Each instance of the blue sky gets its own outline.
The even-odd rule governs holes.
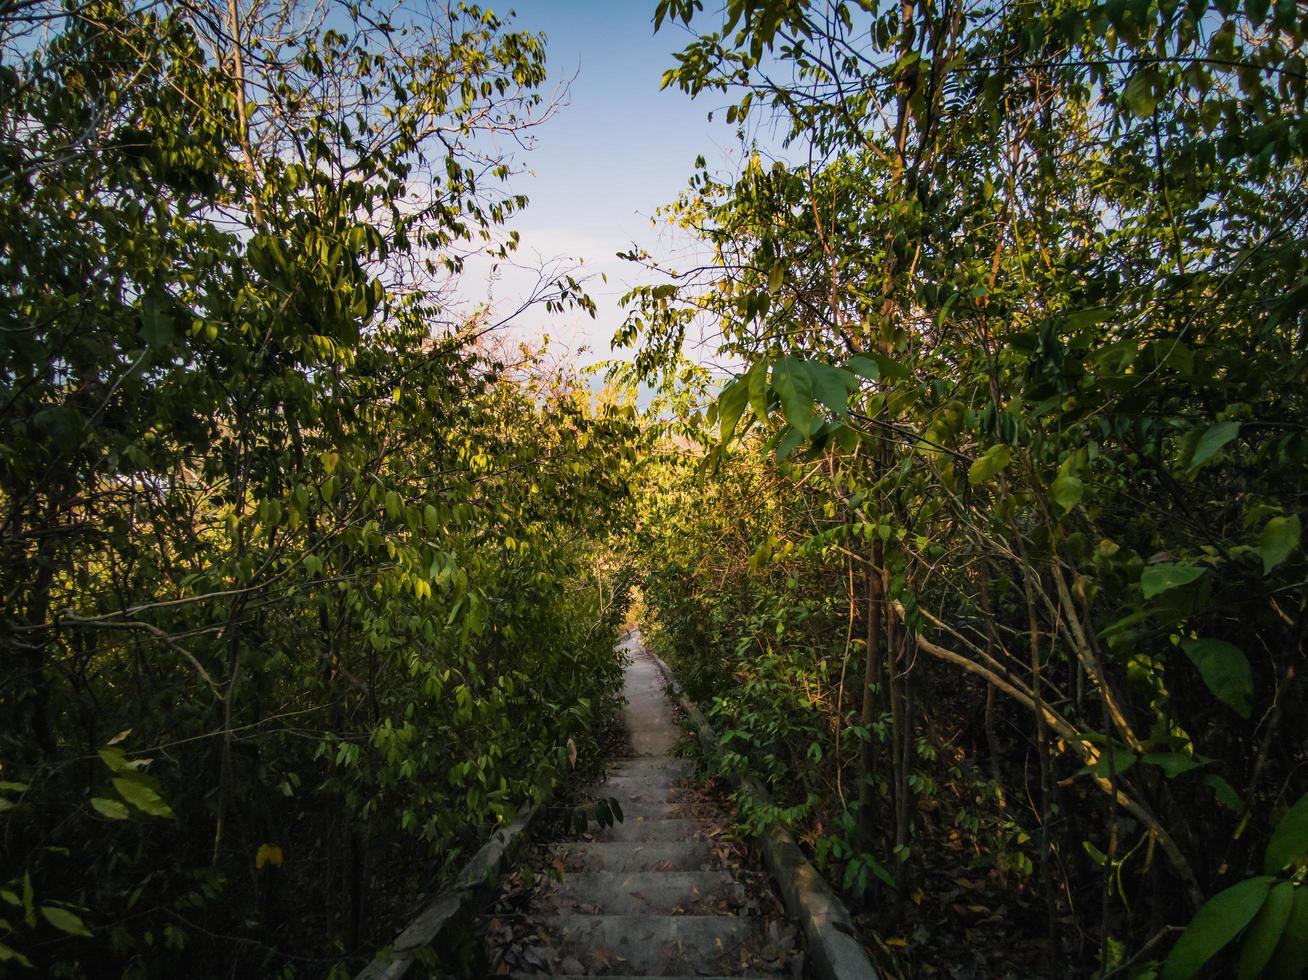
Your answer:
[[[499,14],[516,11],[513,23],[519,29],[546,33],[551,86],[575,76],[561,112],[535,131],[538,147],[518,160],[529,171],[514,178],[513,189],[528,194],[531,206],[512,223],[523,238],[523,260],[565,255],[585,261],[584,273],[594,276],[587,289],[600,307],[597,319],[576,315],[550,318],[542,309],[524,314],[514,332],[533,337],[545,334],[573,351],[584,345],[592,349],[579,363],[609,358],[609,341],[621,318],[616,300],[632,282],[648,280],[644,272],[614,256],[636,242],[664,260],[675,256],[679,244],[650,224],[656,208],[674,199],[685,185],[697,156],[703,154],[712,167],[733,168],[740,152],[734,132],[720,112],[708,123],[708,111],[727,104],[722,95],[710,94],[693,101],[674,87],[659,92],[660,79],[688,38],[685,30],[665,25],[657,35],[653,31],[654,0],[529,0],[491,7]],[[525,277],[507,272],[492,288],[496,305],[508,305],[529,283]],[[461,293],[480,299],[486,287],[485,273],[472,266]]]

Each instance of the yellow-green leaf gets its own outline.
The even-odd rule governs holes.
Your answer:
[[[68,934],[77,936],[90,937],[91,933],[87,928],[80,917],[66,909],[53,906],[41,906],[40,910],[43,917],[54,927]]]
[[[127,808],[121,801],[115,799],[103,797],[96,797],[91,799],[91,806],[102,815],[110,819],[119,820],[127,819],[129,815]]]
[[[1264,574],[1268,574],[1285,560],[1299,544],[1301,537],[1301,523],[1298,515],[1274,517],[1267,522],[1260,537],[1259,552],[1263,562]]]
[[[255,861],[257,869],[261,869],[267,864],[278,866],[282,865],[284,857],[282,849],[278,845],[261,844],[256,853]]]
[[[113,786],[128,802],[148,815],[169,818],[175,816],[170,808],[155,789],[142,778],[135,775],[112,779]]]
[[[1065,512],[1072,510],[1082,500],[1084,493],[1084,483],[1079,478],[1069,475],[1063,475],[1056,478],[1051,487],[1051,497],[1060,508]]]
[[[991,479],[1011,463],[1013,456],[1012,447],[1006,444],[998,444],[991,447],[980,457],[971,464],[968,474],[968,483],[974,486],[985,482]]]

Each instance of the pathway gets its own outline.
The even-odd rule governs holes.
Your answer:
[[[542,862],[549,868],[515,898],[503,899],[482,922],[493,972],[511,972],[514,977],[564,976],[685,977],[798,977],[803,969],[802,954],[795,953],[795,934],[762,874],[745,869],[742,851],[729,839],[721,813],[689,780],[693,764],[670,754],[680,735],[657,668],[645,652],[637,632],[618,647],[630,659],[625,671],[626,720],[633,756],[619,761],[606,782],[591,789],[592,797],[617,799],[625,819],[613,827],[546,844]]]

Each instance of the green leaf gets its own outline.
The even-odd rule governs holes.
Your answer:
[[[1083,840],[1082,843],[1085,851],[1098,866],[1103,867],[1107,862],[1107,856],[1088,840]]]
[[[1069,475],[1063,475],[1056,478],[1051,486],[1051,497],[1065,513],[1071,510],[1081,501],[1084,494],[1084,484],[1079,478]]]
[[[1247,720],[1252,711],[1252,673],[1247,657],[1240,649],[1227,642],[1210,638],[1196,639],[1182,642],[1185,653],[1199,671],[1206,685],[1213,694]]]
[[[1279,943],[1264,974],[1272,980],[1299,980],[1308,968],[1308,887],[1301,885],[1294,889],[1293,904]]]
[[[1252,27],[1259,28],[1266,20],[1270,5],[1268,0],[1245,0],[1244,11]]]
[[[1171,779],[1200,767],[1204,764],[1185,754],[1172,752],[1155,752],[1144,755],[1141,761],[1145,763],[1155,765],[1162,769],[1166,778]]]
[[[859,354],[851,357],[846,361],[844,366],[847,370],[870,380],[879,380],[881,373],[877,361],[868,356]]]
[[[122,749],[114,747],[106,747],[98,750],[98,754],[107,766],[114,772],[130,772],[131,768]]]
[[[740,417],[746,407],[748,395],[748,388],[744,378],[739,378],[734,380],[723,389],[718,400],[718,408],[720,431],[720,440],[724,445],[731,441]]]
[[[969,467],[968,480],[970,485],[976,485],[988,481],[1011,463],[1013,454],[1012,447],[1006,444],[998,444],[991,447]]]
[[[769,293],[775,295],[780,291],[784,281],[784,267],[782,263],[778,261],[769,268],[767,289]]]
[[[792,450],[804,441],[806,435],[793,427],[788,427],[779,441],[776,450],[776,458],[778,463],[783,462]]]
[[[1276,826],[1265,852],[1265,874],[1275,874],[1304,857],[1308,852],[1308,794],[1304,794],[1281,819]]]
[[[148,815],[169,818],[174,817],[173,813],[154,787],[149,784],[144,776],[134,775],[112,779],[113,786],[128,802]]]
[[[32,964],[30,960],[22,954],[7,945],[0,943],[0,962],[13,961],[27,968],[32,968]]]
[[[1260,537],[1259,552],[1263,562],[1265,576],[1281,564],[1300,543],[1301,535],[1301,522],[1298,515],[1273,517],[1265,525]]]
[[[100,797],[95,797],[91,799],[91,806],[98,812],[109,819],[120,820],[127,819],[129,815],[127,807],[120,801],[112,798]]]
[[[908,369],[894,360],[884,355],[876,353],[869,355],[876,363],[883,378],[894,380],[903,380],[909,377]]]
[[[808,362],[806,366],[809,372],[815,398],[837,415],[844,416],[848,415],[848,402],[850,393],[857,385],[857,380],[852,373],[822,362]]]
[[[1259,975],[1270,960],[1278,945],[1293,907],[1295,886],[1286,880],[1277,883],[1271,890],[1243,940],[1235,971],[1236,980],[1252,980]]]
[[[1140,582],[1145,599],[1150,599],[1166,591],[1192,583],[1205,573],[1206,569],[1200,566],[1175,564],[1157,564],[1146,567],[1142,573]]]
[[[750,369],[745,377],[749,403],[758,419],[765,420],[768,414],[768,380],[769,362],[765,360],[759,360]]]
[[[1243,808],[1243,803],[1239,795],[1229,782],[1219,775],[1211,774],[1204,778],[1204,782],[1213,789],[1217,802],[1235,812],[1241,812]]]
[[[902,380],[910,376],[908,370],[896,361],[882,354],[871,353],[853,355],[844,364],[845,369],[870,380],[877,380],[881,378],[893,380]]]
[[[807,436],[811,428],[813,413],[813,392],[811,378],[803,363],[790,356],[778,360],[773,370],[772,384],[781,402],[782,410],[787,421],[803,436]]]
[[[1213,896],[1200,908],[1171,951],[1160,970],[1159,980],[1187,980],[1194,975],[1250,922],[1262,907],[1274,879],[1268,876],[1243,881]]]
[[[150,347],[158,349],[164,347],[173,339],[174,329],[173,320],[166,307],[163,298],[155,295],[146,295],[142,300],[141,310],[142,336]]]
[[[1096,777],[1107,779],[1114,773],[1119,775],[1127,770],[1137,762],[1137,756],[1129,750],[1121,749],[1110,749],[1102,752],[1090,768]]]
[[[1211,425],[1198,440],[1190,460],[1188,468],[1194,470],[1202,466],[1218,452],[1224,446],[1239,435],[1240,423],[1235,421],[1223,421]]]
[[[1065,313],[1062,317],[1067,327],[1071,329],[1080,329],[1096,325],[1110,319],[1113,311],[1105,307],[1096,307]]]
[[[1128,107],[1137,118],[1143,119],[1151,117],[1155,111],[1156,101],[1153,90],[1152,75],[1148,72],[1139,72],[1130,79],[1125,91],[1125,100]]]
[[[77,936],[88,937],[92,935],[79,916],[66,909],[52,906],[41,906],[40,911],[44,918],[54,927],[68,934]]]

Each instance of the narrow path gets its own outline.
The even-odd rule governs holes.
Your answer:
[[[621,823],[571,839],[548,842],[541,858],[546,868],[516,901],[502,900],[482,924],[492,968],[519,977],[560,976],[673,978],[744,977],[798,978],[804,959],[795,950],[795,929],[787,921],[763,874],[748,870],[741,851],[726,835],[721,813],[689,780],[694,765],[670,754],[680,735],[657,668],[645,653],[638,633],[631,634],[618,648],[630,658],[625,674],[626,714],[633,756],[619,761],[606,782],[592,788],[591,797],[617,799],[625,817]]]

